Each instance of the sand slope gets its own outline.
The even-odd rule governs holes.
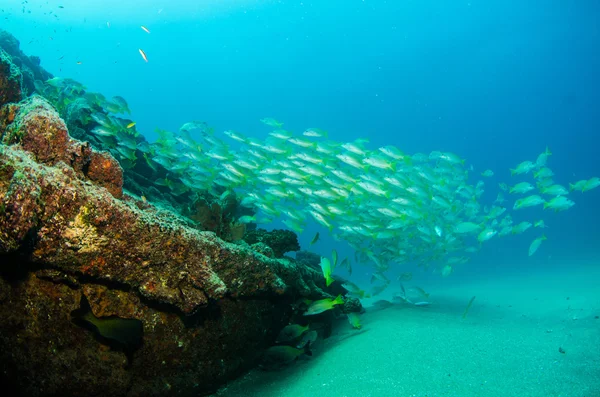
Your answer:
[[[299,361],[287,369],[277,372],[255,371],[218,392],[217,396],[316,396],[416,396],[420,397],[463,396],[485,396],[600,397],[600,320],[594,317],[600,315],[600,266],[587,266],[576,271],[533,274],[516,274],[493,280],[479,280],[443,288],[431,289],[432,306],[425,308],[397,304],[387,309],[368,312],[362,316],[363,330],[356,332],[342,321],[334,335],[318,347],[312,358]],[[462,319],[463,310],[473,294],[477,297],[466,319]],[[559,346],[567,353],[559,353]]]

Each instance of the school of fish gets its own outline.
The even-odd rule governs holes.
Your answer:
[[[123,97],[104,98],[101,94],[87,92],[84,86],[70,79],[54,78],[43,83],[36,81],[36,89],[60,107],[79,101],[84,110],[81,123],[95,123],[91,131],[119,160],[124,168],[133,167],[137,161],[144,161],[154,170],[160,165],[170,172],[166,178],[157,178],[154,182],[178,195],[192,191],[208,191],[217,197],[234,191],[243,199],[241,204],[256,210],[256,215],[240,217],[236,222],[266,224],[279,219],[291,230],[301,234],[308,222],[316,222],[329,231],[337,240],[347,242],[355,252],[355,261],[371,265],[379,279],[388,285],[384,274],[393,264],[416,263],[447,276],[452,274],[455,266],[468,262],[485,241],[505,236],[524,233],[531,228],[547,228],[544,220],[513,221],[513,215],[530,214],[525,209],[538,206],[546,210],[564,211],[576,204],[568,197],[575,191],[586,192],[600,186],[600,177],[571,182],[567,187],[553,181],[554,172],[546,165],[551,154],[547,148],[533,161],[524,161],[511,170],[512,178],[527,177],[531,181],[515,181],[512,187],[500,182],[500,191],[491,206],[482,204],[485,184],[482,179],[472,183],[470,177],[479,175],[488,179],[495,175],[491,169],[477,174],[455,153],[436,151],[409,155],[392,145],[371,149],[366,138],[344,143],[329,139],[327,131],[311,127],[298,134],[283,128],[283,123],[271,118],[260,120],[270,131],[265,141],[233,131],[216,133],[203,122],[186,122],[176,133],[158,129],[159,138],[151,144],[141,138],[134,121],[118,116],[131,113]],[[331,274],[337,265],[337,257],[324,263],[324,276],[329,285],[332,281]],[[534,238],[528,252],[533,256],[547,236],[541,235]],[[340,264],[351,272],[350,262],[347,257]],[[511,207],[504,196],[515,197]]]

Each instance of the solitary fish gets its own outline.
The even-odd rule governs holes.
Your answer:
[[[317,232],[311,241],[310,244],[311,245],[315,244],[319,239],[320,235],[319,237],[319,232]]]
[[[335,299],[327,298],[313,302],[308,308],[304,315],[306,316],[319,314],[332,309],[336,305],[344,304],[344,302],[341,295],[338,295]]]
[[[529,248],[529,256],[532,256],[538,249],[542,242],[543,241],[547,239],[544,234],[542,236],[535,239],[531,244]]]
[[[141,49],[139,49],[139,52],[145,62],[148,62],[148,60],[147,56],[143,50]]]
[[[322,257],[321,256],[320,266],[322,270],[322,272],[326,282],[326,286],[328,287],[334,280],[331,276],[332,272],[332,269],[331,264],[328,258]]]
[[[352,327],[356,329],[360,329],[362,326],[360,322],[360,318],[359,318],[358,314],[352,312],[347,314],[348,320]]]
[[[144,26],[142,24],[141,29],[143,30],[147,33],[150,34],[150,30]]]

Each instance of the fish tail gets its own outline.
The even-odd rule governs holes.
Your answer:
[[[333,283],[334,279],[329,275],[325,277],[326,283],[327,288],[329,286]]]

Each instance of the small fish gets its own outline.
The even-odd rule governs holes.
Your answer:
[[[317,128],[310,128],[306,130],[303,133],[304,136],[313,137],[327,137],[327,132]]]
[[[329,310],[333,309],[335,305],[345,304],[343,299],[341,295],[338,295],[335,299],[327,298],[313,302],[311,304],[303,315],[306,316],[319,314]]]
[[[567,195],[569,192],[564,186],[556,184],[540,189],[541,193],[550,195],[554,196],[558,196]]]
[[[254,216],[244,215],[238,219],[238,222],[242,224],[257,223],[257,219],[256,216]]]
[[[355,284],[348,281],[341,286],[349,292],[345,295],[348,295],[358,298],[364,298],[365,296],[365,291]]]
[[[332,251],[332,268],[335,268],[337,265],[338,259],[338,255],[336,250],[334,248]]]
[[[591,190],[599,186],[600,186],[600,178],[596,177],[593,177],[587,181],[585,185],[581,191],[583,192]]]
[[[146,53],[141,49],[139,49],[139,52],[145,62],[148,62],[148,59]]]
[[[276,343],[287,343],[292,342],[300,338],[303,334],[309,330],[309,325],[302,326],[298,324],[293,324],[285,327],[281,330],[276,339]]]
[[[452,266],[448,265],[445,265],[441,272],[441,273],[443,277],[448,277],[451,273],[452,275],[453,270]]]
[[[302,355],[305,354],[312,357],[312,353],[310,349],[310,341],[303,348],[299,349],[292,346],[283,346],[285,345],[271,347],[265,351],[263,358],[262,365],[268,368],[276,368],[292,362]]]
[[[495,174],[494,173],[492,170],[488,169],[481,173],[482,176],[487,177],[491,177]]]
[[[534,189],[534,186],[529,183],[525,182],[521,182],[510,188],[509,193],[514,193],[523,194],[528,192]]]
[[[524,221],[520,223],[512,228],[512,233],[514,234],[518,234],[522,233],[531,227],[532,225],[530,222]]]
[[[315,244],[319,239],[319,236],[320,238],[319,232],[317,232],[311,241],[310,244],[311,245]]]
[[[147,33],[150,34],[150,30],[146,27],[142,25],[141,28],[143,30]]]
[[[263,124],[273,127],[277,128],[281,128],[283,125],[283,124],[272,118],[264,118],[260,120]]]
[[[549,208],[554,210],[556,212],[566,210],[572,207],[575,203],[564,196],[557,196],[548,202],[544,203],[544,204],[543,208],[545,209]]]
[[[126,128],[129,129],[130,129],[136,125],[136,122],[130,122],[132,123],[127,124]]]
[[[510,169],[511,175],[517,175],[527,173],[536,168],[536,166],[533,162],[529,161],[525,161],[521,163],[514,169]]]
[[[405,272],[399,275],[397,279],[399,281],[410,281],[413,277],[413,276],[412,272]]]
[[[312,344],[317,340],[318,336],[317,330],[316,332],[314,329],[303,334],[301,338],[296,345],[296,348],[301,349],[303,349],[308,343]]]
[[[529,248],[528,255],[531,256],[537,251],[543,241],[547,239],[545,235],[542,235],[542,236],[535,239],[531,244]]]
[[[513,209],[520,209],[539,205],[547,203],[540,196],[536,195],[532,195],[525,198],[520,199],[516,201],[513,207]]]
[[[546,165],[548,157],[552,154],[549,149],[550,148],[546,147],[545,151],[538,156],[536,161],[536,165],[539,167],[543,167]]]
[[[389,284],[387,283],[385,284],[383,284],[372,287],[371,292],[371,296],[375,296],[379,294],[385,290],[388,286]]]
[[[431,304],[431,302],[425,301],[420,301],[418,302],[413,302],[414,306],[430,306]]]
[[[470,222],[463,222],[455,226],[455,233],[463,234],[468,233],[472,233],[481,230],[482,226],[482,225]]]
[[[330,262],[328,258],[322,257],[321,256],[320,266],[324,277],[326,282],[326,286],[329,287],[329,286],[334,280],[331,275],[332,273],[332,267]]]
[[[549,178],[553,176],[554,176],[554,174],[552,170],[546,167],[544,167],[539,170],[540,171],[534,172],[534,178],[539,179]]]
[[[468,303],[468,304],[465,309],[463,313],[462,318],[465,319],[476,297],[477,296],[473,296]]]
[[[570,183],[569,185],[570,191],[577,190],[577,191],[581,191],[583,192],[588,181],[589,180],[581,180],[574,183]]]
[[[352,313],[347,313],[348,320],[351,326],[356,329],[360,329],[362,326],[360,322],[360,319],[357,313],[351,312]]]
[[[107,21],[106,24],[108,29],[109,27],[110,29],[110,22]]]
[[[493,229],[489,228],[485,228],[478,236],[478,241],[482,242],[486,241],[490,239],[497,234],[497,231]]]
[[[430,294],[428,293],[420,287],[416,286],[412,287],[410,287],[409,290],[412,295],[415,295],[422,298],[429,298],[430,296]]]
[[[79,308],[71,312],[71,320],[76,324],[91,330],[101,337],[111,347],[122,349],[126,354],[129,360],[131,360],[131,356],[134,351],[141,346],[143,338],[143,323],[137,319],[115,317],[117,316],[98,317],[94,314],[86,297],[82,294]]]

